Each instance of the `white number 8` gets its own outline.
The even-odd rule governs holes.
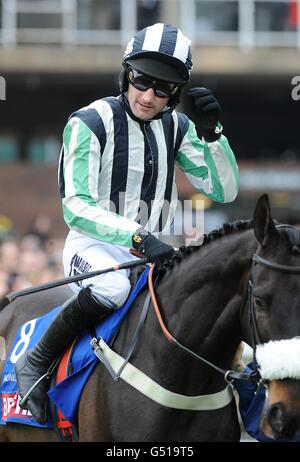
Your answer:
[[[20,334],[21,336],[14,349],[11,354],[10,360],[14,365],[19,358],[26,350],[29,344],[30,340],[30,338],[34,330],[36,324],[37,318],[26,323],[22,326],[21,332]],[[23,343],[23,346],[20,351],[16,353],[20,345],[22,345]],[[29,325],[29,329],[27,333],[26,330]]]

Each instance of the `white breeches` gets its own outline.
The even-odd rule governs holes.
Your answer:
[[[137,259],[138,258],[131,255],[128,248],[114,245],[88,237],[75,231],[71,230],[67,237],[63,253],[63,259],[64,271],[66,276],[72,276],[93,271],[104,269],[114,266],[118,264]],[[130,271],[129,270],[114,271],[98,276],[74,283],[70,283],[70,288],[74,293],[78,293],[80,289],[89,286],[93,294],[100,302],[109,308],[115,309],[121,307],[125,302],[129,294],[131,287],[129,279]]]

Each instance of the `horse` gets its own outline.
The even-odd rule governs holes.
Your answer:
[[[240,441],[240,428],[235,400],[230,395],[221,405],[206,406],[211,397],[231,392],[228,375],[236,349],[243,339],[256,350],[258,343],[296,338],[300,333],[300,311],[298,307],[299,278],[291,272],[281,272],[282,268],[293,268],[299,265],[300,237],[297,228],[286,226],[276,226],[272,219],[268,196],[264,194],[257,202],[252,220],[241,220],[224,224],[222,228],[205,235],[201,244],[182,247],[170,261],[165,263],[156,276],[155,292],[160,316],[152,308],[154,301],[151,302],[130,363],[156,383],[154,396],[148,396],[124,380],[113,381],[109,371],[99,362],[86,384],[81,396],[76,423],[80,442],[189,442]],[[8,352],[18,328],[22,323],[45,313],[66,300],[66,293],[59,288],[41,293],[20,297],[3,308],[0,314],[0,335],[5,338]],[[298,401],[299,393],[287,391],[286,381],[295,382],[292,387],[299,386],[298,381],[288,377],[283,380],[284,389],[279,402],[270,401],[267,421],[275,437],[285,432],[295,431],[300,413]],[[131,345],[148,291],[143,289],[124,319],[111,347],[116,353],[124,357]],[[53,429],[43,429],[10,423],[0,427],[0,441],[58,441]],[[192,401],[195,396],[207,399],[203,408],[176,407],[178,402]],[[160,401],[160,395],[175,396],[175,405]],[[170,336],[163,335],[162,325]],[[268,265],[279,265],[274,271]],[[267,385],[274,385],[271,379]]]

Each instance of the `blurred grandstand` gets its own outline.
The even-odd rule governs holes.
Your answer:
[[[269,192],[277,218],[292,223],[300,222],[300,166],[299,117],[300,101],[292,99],[292,78],[299,74],[300,48],[300,1],[274,0],[0,0],[0,74],[6,81],[5,98],[0,98],[0,235],[19,239],[17,246],[22,245],[21,238],[30,232],[33,221],[42,213],[50,217],[51,227],[50,244],[40,243],[36,246],[47,254],[45,270],[58,271],[56,256],[48,255],[49,245],[58,249],[67,231],[62,219],[56,176],[62,130],[70,113],[98,98],[118,94],[118,78],[124,46],[135,30],[158,21],[176,24],[193,41],[194,68],[191,85],[207,86],[214,91],[224,108],[221,121],[237,157],[241,173],[239,198],[232,204],[222,205],[207,203],[206,222],[210,229],[219,226],[223,221],[250,216],[255,202],[260,192]],[[194,191],[179,173],[181,199],[192,198]],[[189,105],[184,93],[181,104],[182,109],[189,114]],[[27,283],[36,283],[35,277]]]

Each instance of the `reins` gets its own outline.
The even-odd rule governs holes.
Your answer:
[[[162,318],[155,294],[153,282],[153,274],[155,266],[156,265],[152,264],[149,273],[148,278],[148,282],[149,290],[153,307],[157,317],[163,333],[169,342],[174,344],[183,351],[190,356],[200,361],[206,365],[212,368],[224,376],[224,380],[228,383],[235,379],[244,380],[248,380],[258,382],[257,375],[252,373],[248,374],[244,373],[240,373],[232,370],[226,370],[222,368],[217,366],[196,353],[188,348],[182,344],[170,333],[165,324]]]
[[[254,370],[249,374],[241,373],[231,370],[226,370],[217,366],[199,355],[182,344],[170,333],[162,318],[155,294],[153,283],[153,272],[156,265],[151,265],[148,277],[148,282],[151,299],[154,309],[163,333],[169,342],[174,344],[187,354],[207,365],[223,375],[226,382],[230,382],[234,379],[245,380],[251,381],[257,383],[260,381],[260,375],[256,358],[256,350],[257,344],[261,343],[255,313],[253,297],[253,288],[252,277],[250,276],[246,289],[246,296],[243,305],[244,307],[248,302],[249,308],[251,329],[253,345],[253,356]],[[258,249],[252,257],[253,264],[252,262],[251,274],[256,263],[270,270],[277,271],[289,274],[300,274],[300,266],[293,266],[283,265],[266,259],[258,255]],[[291,228],[290,225],[281,224],[276,226],[276,228]]]

